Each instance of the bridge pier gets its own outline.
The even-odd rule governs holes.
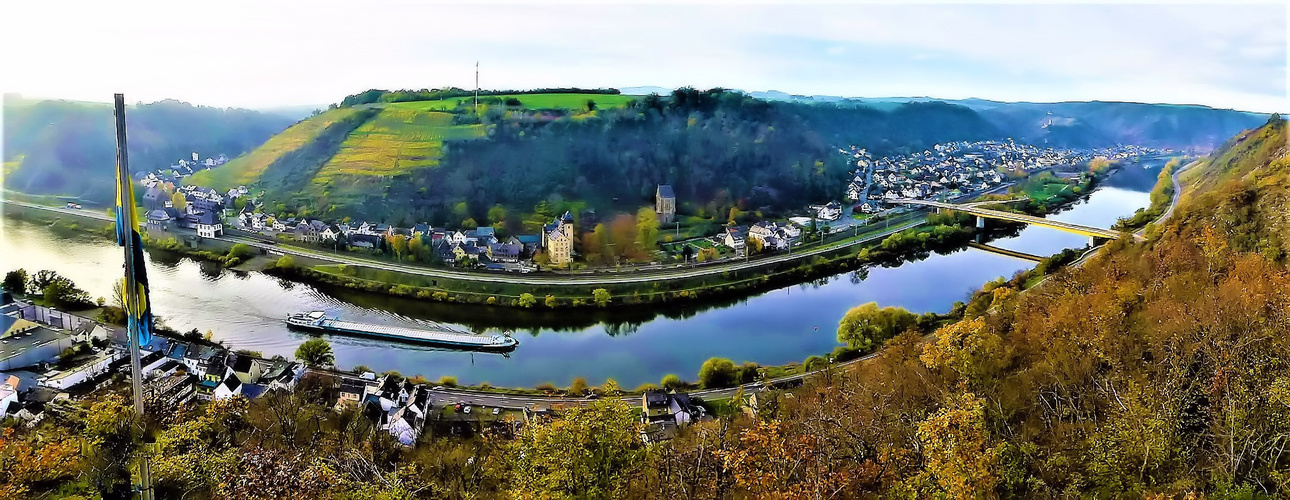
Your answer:
[[[1089,247],[1096,247],[1104,243],[1110,239],[1102,237],[1091,235],[1089,237]]]
[[[979,216],[976,216],[976,227],[979,231],[985,228],[985,218],[981,216],[977,215]]]

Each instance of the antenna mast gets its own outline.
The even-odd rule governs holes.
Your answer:
[[[476,65],[476,85],[474,101],[474,111],[477,116],[478,110],[479,84],[479,63],[477,60]]]

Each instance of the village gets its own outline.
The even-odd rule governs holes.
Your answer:
[[[563,409],[599,398],[615,396],[610,389],[586,388],[578,392],[549,389],[545,395],[517,398],[457,389],[446,379],[437,384],[420,377],[406,378],[395,372],[378,374],[363,366],[347,372],[328,366],[311,366],[278,355],[268,359],[254,352],[233,350],[191,331],[178,338],[156,336],[140,350],[144,400],[150,405],[168,408],[237,397],[253,399],[304,388],[321,392],[336,412],[353,411],[369,421],[374,431],[387,432],[405,446],[414,445],[429,426],[439,425],[444,432],[463,433],[494,427],[509,433],[533,419],[558,417]],[[65,404],[106,391],[123,390],[130,360],[125,329],[27,301],[15,300],[6,289],[0,315],[0,420],[12,418],[30,428],[67,408]],[[643,440],[663,440],[674,436],[678,429],[692,422],[712,418],[699,399],[682,392],[653,390],[625,399],[638,401]]]
[[[747,213],[720,226],[716,233],[691,234],[676,240],[668,233],[641,257],[624,268],[618,258],[610,265],[586,262],[585,257],[596,251],[580,246],[581,235],[590,233],[596,221],[594,211],[556,216],[535,233],[505,235],[495,226],[443,227],[424,222],[402,227],[380,221],[330,220],[273,213],[246,185],[221,191],[183,183],[181,170],[221,163],[223,156],[202,162],[182,160],[172,168],[173,181],[153,172],[144,176],[143,206],[149,232],[155,235],[177,228],[192,230],[198,238],[219,238],[227,231],[335,251],[365,252],[433,265],[489,271],[527,273],[540,270],[564,270],[590,267],[603,270],[631,270],[642,264],[667,264],[694,265],[749,258],[757,254],[791,252],[795,247],[850,229],[857,233],[868,225],[911,210],[883,203],[893,199],[955,199],[1004,189],[1018,179],[1045,170],[1076,167],[1097,158],[1117,160],[1169,152],[1136,146],[1075,150],[1036,147],[1007,140],[936,144],[928,150],[904,155],[875,158],[864,148],[839,149],[856,166],[838,199],[807,207],[781,220],[751,220]],[[680,227],[677,197],[672,185],[657,185],[653,208],[660,232]]]
[[[1085,164],[1096,158],[1120,160],[1155,154],[1168,154],[1170,150],[1157,150],[1133,145],[1079,150],[1046,148],[1006,141],[963,141],[935,145],[930,149],[905,155],[875,158],[865,149],[854,146],[838,151],[853,158],[856,167],[845,189],[845,198],[854,204],[855,211],[867,214],[882,211],[882,200],[905,199],[956,198],[969,193],[987,192],[997,189],[1018,178],[1056,167],[1073,167]]]

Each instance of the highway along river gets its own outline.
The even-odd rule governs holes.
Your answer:
[[[579,375],[596,385],[611,377],[624,387],[657,382],[669,372],[693,381],[703,361],[714,356],[769,365],[800,361],[810,355],[827,353],[837,346],[836,324],[849,308],[867,302],[904,307],[915,312],[945,312],[985,282],[1032,267],[1033,263],[976,249],[964,249],[891,268],[873,267],[865,273],[846,273],[812,283],[787,287],[729,303],[680,306],[643,306],[637,310],[585,311],[530,311],[447,305],[341,291],[325,291],[261,274],[230,271],[185,259],[165,262],[149,256],[153,311],[175,330],[209,330],[230,346],[289,356],[308,336],[288,331],[281,319],[289,312],[319,310],[351,320],[387,324],[414,324],[419,321],[434,321],[476,331],[512,330],[521,344],[509,357],[493,354],[445,351],[357,338],[329,337],[342,369],[364,364],[378,371],[397,370],[405,375],[456,376],[463,385],[487,382],[497,386],[529,387],[548,381],[564,387]],[[5,218],[0,233],[1,272],[23,266],[29,273],[48,268],[67,276],[95,296],[108,297],[122,258],[119,248],[102,239],[59,237],[42,225]],[[1164,160],[1122,167],[1085,199],[1052,218],[1104,228],[1149,203],[1148,195]],[[1086,237],[1045,228],[1027,227],[1016,237],[994,240],[993,245],[1042,256],[1086,245]]]

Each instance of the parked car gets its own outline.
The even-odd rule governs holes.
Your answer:
[[[499,415],[501,410],[501,408],[494,408],[494,410],[492,412],[493,415]]]
[[[468,414],[470,414],[472,409],[470,406],[466,406],[463,411],[463,413]]]

